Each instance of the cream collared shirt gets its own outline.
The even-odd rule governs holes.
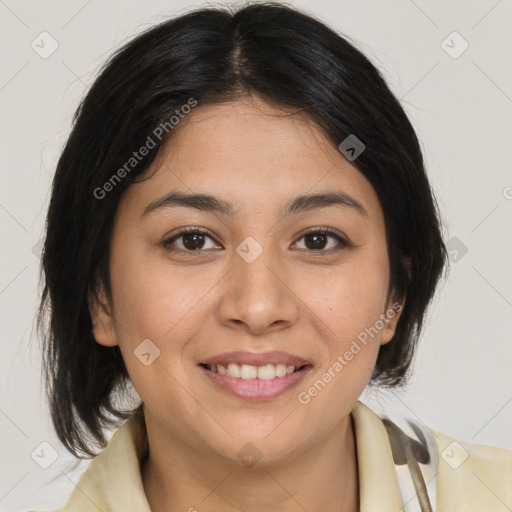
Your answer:
[[[438,461],[434,476],[435,499],[431,509],[437,512],[512,512],[512,451],[499,448],[456,440],[430,427],[435,441],[436,457]],[[144,490],[140,472],[140,463],[143,447],[136,440],[137,423],[131,417],[113,436],[104,450],[93,459],[82,475],[64,507],[59,512],[151,512]],[[359,472],[360,494],[360,512],[407,512],[409,504],[403,499],[388,435],[382,419],[363,403],[358,400],[351,413],[354,423]],[[460,456],[457,450],[464,454],[464,462],[459,465],[451,463],[449,457]]]

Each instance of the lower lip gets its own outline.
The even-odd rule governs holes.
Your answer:
[[[238,397],[248,400],[258,401],[272,399],[282,394],[296,386],[302,381],[312,368],[311,365],[303,369],[285,376],[267,380],[253,379],[243,379],[220,374],[209,370],[201,366],[197,366],[202,372],[206,376],[216,385],[222,389]]]

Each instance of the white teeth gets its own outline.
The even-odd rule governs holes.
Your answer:
[[[276,366],[275,364],[276,370],[276,377],[284,377],[287,373],[286,368],[287,368],[285,364],[277,364]]]
[[[275,378],[276,376],[276,369],[274,365],[270,364],[268,365],[258,367],[257,373],[260,380],[270,380]]]
[[[240,372],[240,367],[239,365],[234,363],[230,363],[229,365],[228,363],[227,374],[227,375],[231,377],[235,377],[239,378],[241,377]]]
[[[258,369],[257,367],[245,364],[242,364],[240,368],[240,377],[245,380],[249,379],[253,379],[257,378],[258,374]]]
[[[256,366],[245,364],[239,365],[235,363],[229,363],[227,367],[220,365],[206,365],[212,372],[216,372],[222,375],[227,375],[231,377],[240,378],[245,380],[250,379],[271,380],[277,377],[284,377],[288,374],[294,373],[296,367],[292,365],[286,365],[281,363],[277,364],[270,364],[262,366]]]

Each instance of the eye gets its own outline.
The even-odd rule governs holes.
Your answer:
[[[172,236],[164,240],[162,244],[165,248],[171,251],[193,253],[205,252],[206,250],[219,248],[214,239],[207,231],[195,226],[191,226],[180,230]],[[323,227],[314,227],[303,233],[294,245],[299,249],[303,249],[309,252],[324,252],[331,253],[351,246],[343,237]]]
[[[332,252],[349,247],[350,245],[343,237],[325,228],[316,227],[311,229],[310,229],[299,238],[295,245],[299,245],[298,248],[307,250],[310,252]],[[304,240],[302,248],[299,244],[301,240]]]
[[[198,227],[187,227],[179,231],[171,237],[164,240],[162,245],[167,249],[173,251],[192,252],[197,251],[201,252],[207,249],[213,249],[217,247],[213,237],[208,234],[208,232],[203,230]]]

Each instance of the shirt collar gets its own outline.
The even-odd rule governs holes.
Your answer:
[[[360,512],[373,512],[377,510],[383,510],[391,512],[398,512],[403,511],[403,504],[392,454],[386,430],[380,418],[366,405],[358,400],[351,412],[354,423],[358,464],[360,495]]]
[[[93,459],[82,476],[62,512],[81,510],[92,502],[99,510],[115,512],[135,511],[140,512],[151,512],[144,490],[140,468],[141,462],[147,452],[147,440],[143,423],[142,411],[140,407],[111,438],[106,448]],[[380,418],[368,407],[358,400],[351,413],[354,423],[358,464],[360,492],[360,512],[372,512],[379,510],[398,512],[404,510],[391,451],[385,428]]]

